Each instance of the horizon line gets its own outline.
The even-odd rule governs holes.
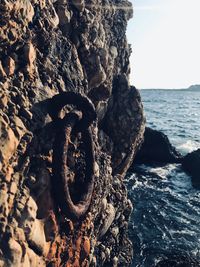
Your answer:
[[[144,88],[135,86],[134,84],[133,87],[134,85],[137,89],[142,90],[185,90],[194,88],[194,90],[196,86],[199,90],[200,88],[200,84],[193,84],[191,85],[190,85],[186,87],[181,87],[175,88],[171,87],[167,88],[168,87],[162,88],[164,87],[159,87],[155,86],[157,87],[152,87],[152,86],[147,88],[147,87]]]

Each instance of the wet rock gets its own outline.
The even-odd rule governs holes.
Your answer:
[[[172,146],[167,136],[163,133],[159,131],[146,127],[145,129],[144,138],[144,142],[141,147],[139,151],[138,151],[134,162],[145,163],[153,162],[170,163],[180,163],[182,159],[182,157],[180,153]]]
[[[200,188],[200,149],[198,149],[188,154],[183,158],[182,165],[183,169],[189,174],[190,174],[192,178],[192,182],[194,186]]]

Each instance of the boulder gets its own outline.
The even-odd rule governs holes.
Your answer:
[[[200,149],[198,149],[188,154],[184,157],[182,162],[182,166],[185,171],[192,176],[192,181],[194,186],[196,186],[200,187]]]
[[[182,158],[181,154],[177,151],[175,147],[173,147],[168,138],[165,134],[160,131],[154,130],[146,126],[144,136],[144,141],[140,149],[136,155],[135,162],[142,163],[158,162],[161,163],[180,163],[182,159]]]

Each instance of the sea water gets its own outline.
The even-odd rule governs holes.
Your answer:
[[[196,266],[200,266],[200,191],[192,187],[191,177],[184,173],[180,164],[153,165],[135,165],[135,170],[127,175],[126,180],[129,193],[129,198],[133,201],[134,209],[130,224],[130,237],[133,243],[134,253],[134,259],[132,267],[154,267],[159,262],[165,259],[176,257],[186,256],[194,259],[199,262],[197,265],[185,265],[185,267]],[[168,90],[141,90],[141,94],[147,121],[147,126],[164,132],[169,138],[172,144],[184,155],[200,147],[200,91]]]

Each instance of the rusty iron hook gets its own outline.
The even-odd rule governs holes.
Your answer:
[[[63,92],[52,97],[49,101],[49,113],[51,117],[54,121],[59,119],[59,115],[63,107],[67,105],[72,105],[76,106],[76,108],[82,112],[83,116],[81,120],[76,124],[77,131],[81,131],[85,128],[88,128],[91,124],[92,122],[96,120],[97,116],[95,110],[95,108],[93,104],[89,98],[79,93],[73,92]]]
[[[73,103],[69,103],[76,105],[78,109],[82,111],[82,117],[80,112],[74,111],[70,112],[62,119],[60,119],[59,129],[57,130],[53,146],[53,170],[52,187],[54,194],[55,199],[62,213],[72,220],[78,220],[83,217],[86,213],[90,205],[93,191],[94,187],[94,176],[95,157],[92,134],[90,126],[89,126],[96,117],[94,115],[95,111],[92,103],[85,97],[81,95],[73,94]],[[86,165],[85,170],[85,176],[84,185],[81,185],[80,195],[77,202],[73,201],[71,195],[69,186],[68,169],[67,162],[68,152],[72,131],[78,124],[81,134],[82,142],[84,143],[85,161]],[[57,117],[59,112],[58,105],[60,109],[63,107],[63,103],[68,103],[71,101],[64,101],[62,100],[62,104],[58,104],[58,99],[62,99],[56,95],[56,109]],[[77,100],[82,100],[82,105],[79,106],[80,101],[74,102],[77,95]],[[87,114],[90,114],[90,118],[87,118]],[[86,109],[87,104],[89,111],[86,112],[87,108]]]

